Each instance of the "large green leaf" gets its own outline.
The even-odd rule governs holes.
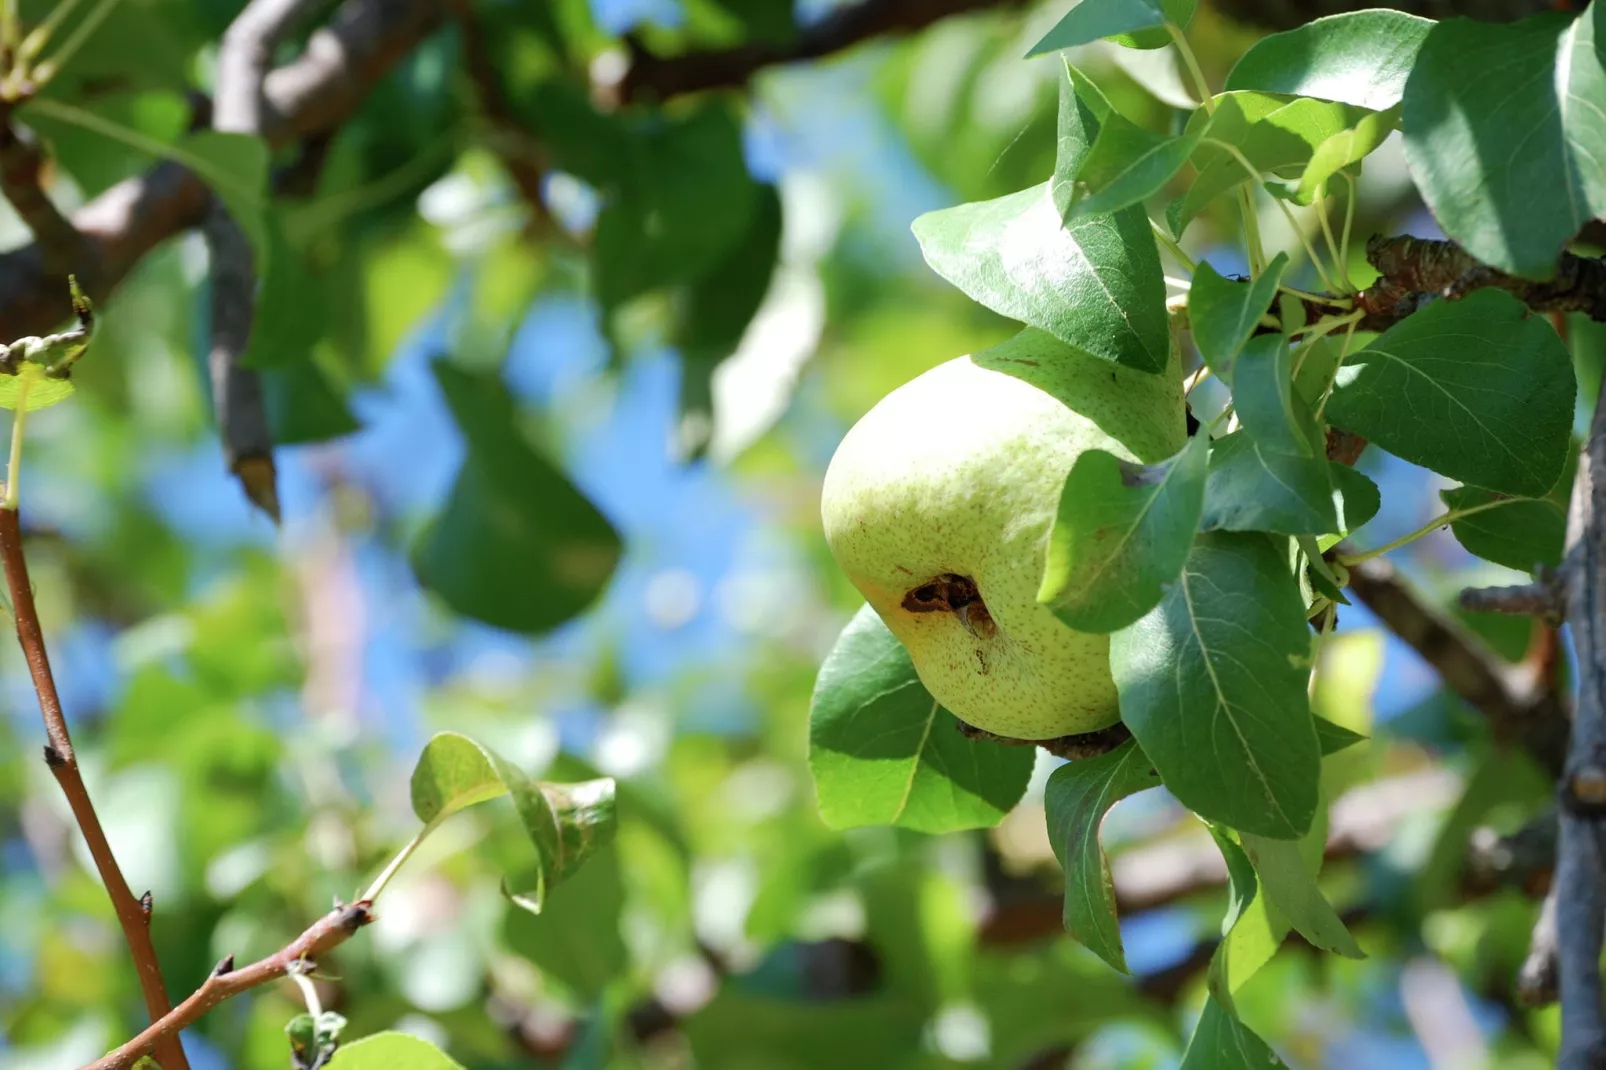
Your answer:
[[[1403,124],[1406,159],[1415,182],[1444,232],[1486,264],[1530,278],[1550,278],[1562,247],[1587,220],[1606,213],[1606,119],[1606,72],[1594,42],[1594,19],[1546,13],[1512,24],[1493,24],[1457,18],[1440,23],[1429,32],[1405,90]]]
[[[1215,442],[1210,460],[1201,519],[1201,530],[1267,531],[1290,535],[1324,535],[1360,526],[1358,522],[1345,526],[1339,513],[1344,499],[1335,494],[1329,463],[1323,458],[1301,457],[1267,449],[1245,431],[1237,431]],[[1370,483],[1363,475],[1356,473],[1360,480]]]
[[[620,927],[625,897],[617,842],[603,845],[576,872],[548,892],[539,914],[509,907],[504,917],[502,933],[508,949],[529,959],[547,976],[558,980],[572,992],[588,1001],[600,998],[609,983],[626,971],[630,958]]]
[[[328,1064],[330,1070],[462,1070],[462,1066],[427,1041],[409,1034],[393,1032],[380,1032],[340,1046]]]
[[[1079,0],[1071,9],[1028,53],[1029,57],[1070,48],[1104,38],[1132,34],[1136,31],[1162,28],[1168,18],[1184,27],[1193,14],[1194,0]],[[1167,42],[1168,36],[1158,38],[1148,37],[1127,40],[1142,47],[1157,47]]]
[[[1170,344],[1163,277],[1156,245],[1145,213],[1137,206],[1106,216],[1086,217],[1063,226],[1048,182],[1026,190],[997,199],[927,213],[914,221],[913,230],[931,267],[973,299],[1000,314],[1044,330],[1094,356],[1157,374],[1167,367]]]
[[[1198,536],[1180,577],[1157,607],[1138,622],[1112,635],[1111,662],[1124,719],[1174,795],[1194,812],[1237,828],[1281,839],[1297,838],[1308,829],[1316,809],[1320,754],[1306,693],[1310,652],[1304,605],[1284,552],[1266,535],[1216,532]]]
[[[1297,843],[1289,840],[1276,840],[1242,832],[1242,845],[1254,865],[1263,890],[1290,925],[1314,946],[1341,956],[1358,959],[1366,957],[1341,920],[1323,895]]]
[[[1132,623],[1159,602],[1165,585],[1178,576],[1198,525],[1203,501],[1208,450],[1208,439],[1203,434],[1194,436],[1177,455],[1159,464],[1147,466],[1128,462],[1102,450],[1088,450],[1079,456],[1063,487],[1056,518],[1050,532],[1045,571],[1039,597],[1069,626],[1080,631],[1109,632]]]
[[[432,737],[421,753],[410,780],[410,795],[415,814],[430,830],[452,814],[478,803],[508,794],[536,853],[536,869],[530,888],[511,890],[510,899],[537,913],[547,892],[578,869],[593,853],[610,842],[616,829],[614,781],[606,777],[569,784],[539,783],[492,750],[466,736],[445,731]]]
[[[1212,955],[1207,977],[1207,987],[1212,991],[1220,991],[1228,999],[1274,956],[1288,930],[1260,890],[1257,875],[1247,855],[1226,828],[1212,823],[1207,826],[1222,855],[1227,871],[1227,905],[1221,926],[1222,940]]]
[[[1086,192],[1070,206],[1069,220],[1116,211],[1135,205],[1161,190],[1189,159],[1203,134],[1203,128],[1195,128],[1180,136],[1166,137],[1141,128],[1113,111],[1103,122],[1095,142],[1076,175],[1077,182]]]
[[[1321,195],[1331,177],[1358,162],[1377,149],[1398,124],[1401,109],[1397,106],[1386,111],[1369,113],[1360,118],[1353,126],[1328,136],[1317,145],[1300,179],[1293,199],[1299,204],[1311,204]]]
[[[1286,1069],[1286,1064],[1257,1036],[1220,1004],[1214,995],[1207,1000],[1178,1070],[1246,1070],[1251,1067],[1266,1070]]]
[[[1055,168],[1050,183],[1051,200],[1062,218],[1069,212],[1076,193],[1075,179],[1099,135],[1101,116],[1108,116],[1112,111],[1095,84],[1065,60],[1065,77],[1059,81]]]
[[[908,653],[868,605],[849,622],[820,669],[812,700],[809,760],[824,821],[834,829],[870,825],[895,825],[933,833],[995,825],[1022,798],[1034,761],[1032,749],[969,739],[959,732],[955,718],[920,683]]]
[[[1272,333],[1254,336],[1243,348],[1237,359],[1232,376],[1232,391],[1235,410],[1243,426],[1263,450],[1314,459],[1321,453],[1322,436],[1305,401],[1295,393],[1292,380],[1293,356],[1285,334]]]
[[[1108,810],[1121,799],[1161,783],[1146,756],[1134,741],[1129,741],[1107,754],[1062,765],[1049,777],[1044,799],[1051,846],[1065,873],[1063,919],[1066,931],[1113,967],[1127,973],[1109,865],[1099,840],[1099,827]]]
[[[1488,505],[1486,510],[1452,521],[1451,531],[1464,548],[1482,558],[1518,571],[1531,572],[1537,564],[1556,566],[1561,562],[1566,522],[1566,509],[1553,498],[1521,499],[1504,498],[1477,487],[1458,487],[1439,492],[1446,506],[1456,511]]]
[[[510,630],[532,633],[546,632],[588,608],[608,581],[621,553],[620,537],[609,522],[528,439],[511,397],[496,374],[468,371],[443,360],[434,367],[446,401],[467,441],[468,454],[445,506],[418,543],[412,562],[420,581],[459,613]]]
[[[1400,100],[1419,50],[1433,25],[1433,21],[1391,10],[1366,10],[1320,18],[1296,29],[1262,38],[1242,56],[1227,78],[1227,90],[1253,90],[1343,102],[1374,110],[1386,110]]]
[[[1481,289],[1460,300],[1435,302],[1393,327],[1346,361],[1325,412],[1332,424],[1362,435],[1400,457],[1467,483],[1519,496],[1542,496],[1557,482],[1567,458],[1576,389],[1570,355],[1544,318],[1532,316],[1516,298],[1496,289]]]
[[[1287,254],[1279,253],[1254,280],[1246,284],[1225,279],[1207,262],[1199,262],[1188,296],[1189,325],[1200,353],[1211,370],[1228,385],[1232,385],[1236,358],[1274,302],[1282,274],[1288,263]]]

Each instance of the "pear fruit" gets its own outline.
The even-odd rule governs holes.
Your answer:
[[[1109,636],[1073,631],[1037,600],[1049,535],[1066,477],[1082,451],[1097,447],[1127,460],[1154,463],[1172,455],[1186,443],[1186,419],[1175,342],[1169,371],[1161,376],[1140,372],[1082,353],[1033,328],[997,346],[943,363],[889,393],[847,433],[830,462],[822,490],[822,520],[828,545],[843,571],[909,652],[920,680],[938,701],[967,723],[1000,736],[1034,741],[1094,731],[1119,720],[1117,693],[1108,664]]]

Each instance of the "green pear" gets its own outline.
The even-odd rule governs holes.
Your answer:
[[[999,736],[1033,741],[1093,731],[1119,720],[1117,693],[1108,664],[1108,635],[1074,632],[1037,600],[1049,535],[1066,477],[1082,451],[1097,447],[1127,460],[1154,463],[1172,455],[1186,442],[1185,409],[1174,342],[1170,372],[1152,376],[1074,350],[1044,332],[1029,329],[996,347],[939,365],[886,395],[847,433],[830,462],[822,490],[822,520],[829,547],[844,572],[909,652],[921,681],[936,699],[964,721]]]

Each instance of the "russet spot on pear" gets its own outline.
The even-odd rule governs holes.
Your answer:
[[[1032,328],[997,346],[941,364],[888,394],[847,433],[829,464],[822,491],[822,517],[827,543],[845,573],[908,651],[921,681],[942,704],[968,723],[997,735],[1032,740],[1090,732],[1119,719],[1117,695],[1108,664],[1108,636],[1074,632],[1037,601],[1048,538],[1066,475],[1084,449],[1101,448],[1125,459],[1153,463],[1174,454],[1186,441],[1184,404],[1175,351],[1167,375],[1150,375],[1085,355]]]

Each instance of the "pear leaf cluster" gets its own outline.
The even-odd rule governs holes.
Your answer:
[[[1361,737],[1314,714],[1309,689],[1353,564],[1416,537],[1371,532],[1384,495],[1335,441],[1384,451],[1450,479],[1441,524],[1471,553],[1516,571],[1559,561],[1577,392],[1571,356],[1553,326],[1502,289],[1471,287],[1378,316],[1358,300],[1353,209],[1368,157],[1399,132],[1412,177],[1442,230],[1487,265],[1523,278],[1548,279],[1563,244],[1606,207],[1603,52],[1595,40],[1598,13],[1543,15],[1514,28],[1375,10],[1327,17],[1253,44],[1214,93],[1194,68],[1197,103],[1158,125],[1120,113],[1068,50],[1102,39],[1137,48],[1174,44],[1192,66],[1185,35],[1193,5],[1145,0],[1082,0],[1031,51],[1062,54],[1055,170],[1043,183],[1001,198],[929,212],[912,227],[929,266],[975,301],[1063,347],[1033,350],[1029,377],[1071,415],[1049,440],[1076,445],[1066,454],[1011,437],[1009,462],[971,463],[992,446],[946,439],[908,451],[895,470],[866,462],[857,427],[832,462],[854,469],[852,504],[826,476],[826,538],[867,601],[825,664],[814,695],[814,771],[828,821],[871,819],[940,831],[999,819],[1017,793],[1015,766],[987,766],[989,742],[930,744],[943,704],[973,723],[1008,723],[1029,693],[1031,741],[1081,734],[1100,725],[1064,716],[1057,698],[1109,676],[1128,741],[1056,768],[1044,794],[1051,845],[1066,874],[1064,928],[1112,967],[1127,968],[1100,822],[1120,799],[1159,785],[1210,825],[1230,871],[1232,895],[1205,1007],[1182,1062],[1188,1070],[1283,1064],[1238,1018],[1232,996],[1291,932],[1340,957],[1365,955],[1318,881],[1325,828],[1324,757]],[[1160,450],[1040,364],[1214,385],[1189,397],[1190,432]],[[995,657],[1029,619],[995,582],[1002,561],[1038,578],[1036,600],[1080,646],[1066,663]],[[1178,244],[1203,215],[1241,223],[1248,271],[1191,259]],[[1261,206],[1319,221],[1319,241],[1268,256],[1257,223]],[[961,688],[955,677],[1038,673],[1027,693],[1000,679]],[[860,424],[892,427],[900,389]],[[919,518],[921,556],[897,529],[899,517]],[[940,809],[921,800],[945,769],[949,795]],[[1006,426],[1027,425],[1034,405],[1018,397]],[[847,755],[865,767],[856,784],[840,771]],[[1004,358],[975,356],[976,367],[1001,372]],[[1080,436],[1078,419],[1094,422],[1103,437]]]

